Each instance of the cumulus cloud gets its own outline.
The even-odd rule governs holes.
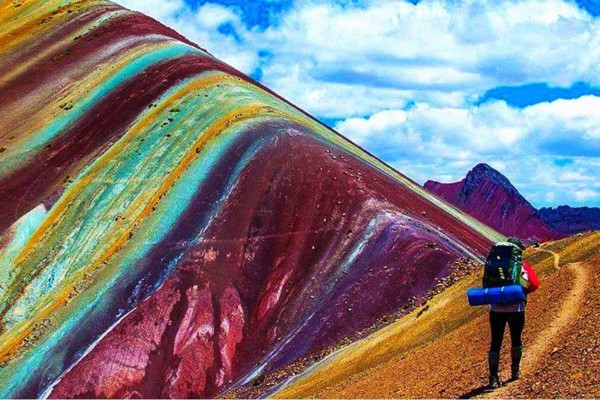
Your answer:
[[[434,179],[447,182],[461,179],[467,169],[480,162],[486,162],[507,175],[535,204],[557,204],[566,198],[575,203],[582,203],[600,197],[600,184],[597,179],[600,162],[600,144],[595,135],[600,124],[600,97],[585,96],[578,99],[560,100],[536,104],[522,109],[510,107],[503,100],[462,108],[434,107],[427,105],[418,105],[407,110],[388,110],[377,113],[367,118],[352,118],[339,122],[334,128],[371,151],[381,156],[400,170],[419,181]],[[557,158],[572,157],[569,162],[555,162]]]
[[[560,100],[536,104],[522,109],[511,107],[503,101],[493,101],[476,106],[460,107],[434,107],[428,104],[418,104],[406,110],[386,110],[364,118],[350,118],[338,123],[335,127],[358,143],[371,148],[397,146],[392,152],[400,156],[411,155],[418,151],[431,152],[452,159],[463,159],[472,155],[487,156],[510,153],[514,155],[529,154],[547,154],[600,157],[600,143],[596,141],[600,124],[600,97],[584,96],[578,99]]]
[[[600,20],[580,8],[571,0],[423,0],[415,4],[400,0],[326,1],[296,0],[279,15],[266,15],[269,24],[251,27],[241,8],[208,2],[199,7],[183,0],[164,0],[161,5],[139,0],[121,0],[120,4],[147,13],[177,30],[219,58],[239,69],[260,79],[263,83],[317,117],[337,122],[336,128],[416,180],[424,181],[430,178],[447,181],[459,178],[477,162],[487,162],[504,172],[537,204],[598,204],[600,189],[596,181],[600,157],[600,119],[594,115],[600,106],[599,98],[592,96],[536,104],[522,109],[512,107],[499,100],[476,105],[485,92],[493,88],[543,82],[550,86],[567,87],[578,82],[600,86]]]
[[[207,3],[200,7],[196,14],[196,19],[200,25],[200,26],[209,30],[217,29],[224,24],[228,23],[232,23],[240,26],[240,17],[230,8],[220,5],[211,3]]]
[[[162,0],[158,6],[155,2],[144,0],[118,0],[119,4],[129,9],[142,12],[154,18],[177,31],[223,61],[248,74],[252,73],[259,65],[259,56],[256,48],[248,44],[246,38],[250,38],[251,32],[246,28],[239,9],[215,3],[207,3],[197,8],[190,5],[183,0]]]
[[[372,89],[371,97],[362,100],[361,104],[377,103],[380,98],[389,98],[391,94],[406,101],[425,102],[438,106],[456,106],[472,100],[488,89],[500,85],[511,85],[534,81],[544,81],[552,85],[567,86],[578,81],[598,83],[600,69],[599,22],[572,3],[556,0],[536,1],[532,0],[454,1],[424,0],[415,5],[402,1],[383,1],[369,2],[356,7],[327,3],[300,2],[274,26],[252,37],[250,42],[270,48],[274,55],[271,64],[265,67],[265,81],[272,87],[313,112],[328,117],[347,117],[305,95],[309,91],[322,89],[323,83],[337,83],[353,89],[364,86]],[[329,97],[343,103],[346,97],[338,85],[326,90]],[[286,71],[292,65],[299,69],[296,85],[291,85]],[[359,116],[364,110],[357,108],[353,116]]]
[[[591,199],[597,199],[600,195],[598,192],[590,189],[581,189],[583,190],[576,191],[574,194],[575,198],[581,201],[585,201]]]
[[[166,0],[160,7],[140,0],[121,0],[125,6],[146,12],[180,31],[214,54],[250,75],[260,66],[265,83],[295,103],[320,117],[341,118],[365,115],[411,101],[448,106],[459,106],[498,85],[510,85],[541,80],[552,85],[565,86],[580,81],[600,84],[600,23],[573,3],[560,0],[474,0],[454,1],[424,0],[415,5],[404,1],[381,0],[361,2],[297,1],[268,28],[246,27],[237,8],[209,2],[195,10],[181,0]],[[261,64],[261,54],[269,53],[268,63]],[[218,29],[228,23],[233,28],[225,32]]]

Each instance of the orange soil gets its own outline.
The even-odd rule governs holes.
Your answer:
[[[419,321],[414,314],[404,318],[414,321],[400,321],[342,350],[291,383],[279,393],[278,397],[362,398],[537,397],[549,398],[558,397],[600,397],[600,288],[596,283],[600,278],[600,232],[551,244],[547,248],[556,251],[553,257],[542,249],[531,256],[543,278],[541,288],[530,297],[527,309],[524,342],[523,376],[521,380],[510,384],[493,393],[484,393],[483,388],[487,382],[487,349],[489,342],[489,330],[486,310],[472,311],[465,307],[464,288],[472,285],[479,277],[472,277],[439,295],[431,301],[431,315]],[[507,333],[503,347],[501,378],[508,379],[510,359],[509,353],[510,341]],[[455,321],[457,311],[465,312],[461,324]],[[449,321],[443,321],[443,313],[448,313]],[[457,296],[460,291],[463,295],[462,299]]]

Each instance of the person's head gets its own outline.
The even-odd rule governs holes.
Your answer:
[[[525,249],[525,245],[523,243],[520,239],[513,237],[511,237],[507,239],[507,242],[511,243],[523,250]]]

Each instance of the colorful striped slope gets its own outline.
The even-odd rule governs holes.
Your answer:
[[[0,5],[0,287],[0,397],[213,397],[244,385],[263,372],[267,374],[340,342],[429,290],[459,256],[480,256],[498,235],[432,195],[320,123],[171,30],[145,16],[100,0],[1,0]]]

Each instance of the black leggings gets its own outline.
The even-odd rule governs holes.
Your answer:
[[[508,322],[511,338],[511,347],[522,347],[522,341],[521,337],[525,322],[525,312],[498,312],[490,311],[490,317],[491,339],[490,352],[499,353],[501,348],[506,324]]]

